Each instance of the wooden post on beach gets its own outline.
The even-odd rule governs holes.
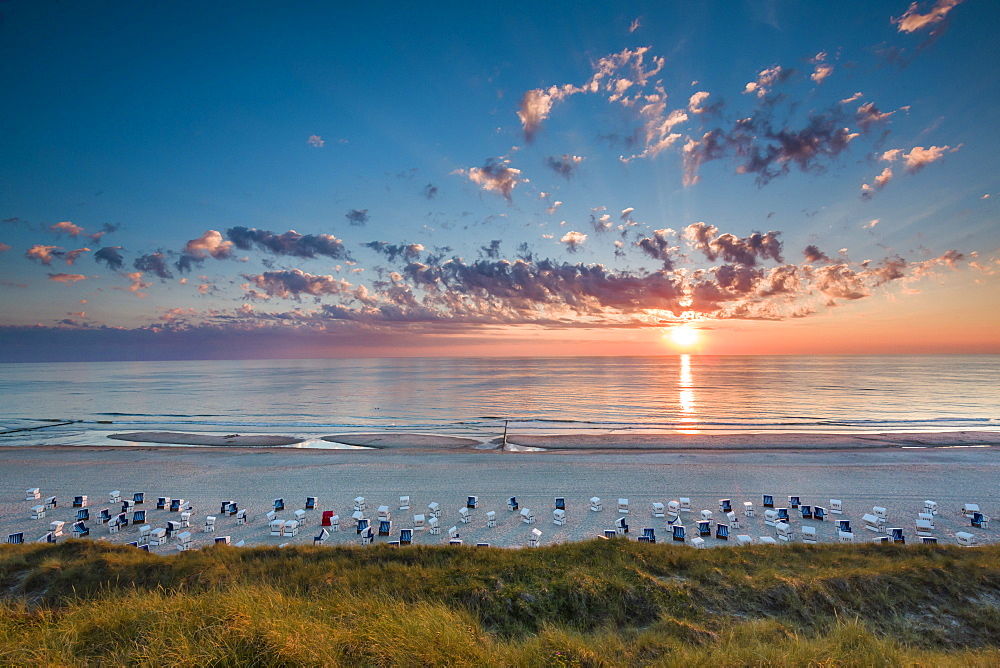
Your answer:
[[[509,420],[505,420],[505,424],[504,429],[502,443],[502,451],[505,452],[507,444],[507,429]]]

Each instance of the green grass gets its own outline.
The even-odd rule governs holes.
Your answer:
[[[435,547],[237,548],[219,546],[164,557],[102,542],[69,540],[57,545],[3,546],[0,557],[0,665],[436,665],[844,665],[1000,665],[1000,546],[968,549],[944,546],[843,545],[692,549],[679,546],[603,540],[526,550]]]

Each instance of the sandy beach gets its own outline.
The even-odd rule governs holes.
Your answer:
[[[970,531],[983,543],[994,542],[997,528],[975,529],[957,511],[965,502],[978,503],[987,516],[1000,512],[1000,448],[982,446],[996,441],[998,434],[977,433],[933,436],[897,435],[888,440],[857,437],[868,449],[838,448],[839,436],[819,444],[751,449],[693,447],[673,450],[609,452],[596,440],[593,451],[515,452],[478,450],[453,442],[378,435],[386,450],[323,450],[261,447],[63,446],[0,448],[0,524],[7,533],[23,531],[27,542],[45,535],[51,520],[66,520],[67,533],[77,511],[70,506],[74,496],[87,494],[92,517],[102,508],[121,508],[107,501],[110,490],[121,490],[123,499],[144,491],[147,522],[156,529],[179,514],[154,508],[157,496],[182,498],[194,507],[191,529],[195,548],[211,544],[218,535],[251,545],[311,544],[324,509],[340,515],[342,531],[331,534],[327,545],[358,542],[351,516],[355,496],[366,497],[366,517],[375,518],[378,506],[390,506],[392,535],[375,539],[380,542],[398,539],[399,529],[413,527],[413,514],[426,514],[430,502],[440,503],[442,535],[414,531],[414,544],[447,543],[447,528],[457,526],[464,543],[514,547],[525,545],[533,528],[541,531],[540,545],[597,537],[615,525],[619,497],[629,499],[629,537],[636,538],[645,527],[654,527],[658,541],[670,540],[666,519],[652,518],[651,504],[689,496],[693,512],[680,514],[691,537],[700,511],[708,508],[719,520],[719,499],[730,498],[741,526],[731,533],[774,537],[774,528],[764,525],[761,494],[772,494],[780,507],[793,494],[807,504],[828,506],[831,499],[843,500],[844,514],[825,522],[805,521],[792,512],[797,543],[801,525],[816,526],[820,543],[836,541],[836,519],[851,519],[858,540],[869,540],[876,535],[865,530],[860,518],[876,505],[887,507],[890,527],[902,527],[909,542],[918,542],[913,525],[927,498],[940,504],[934,534],[943,543],[954,543],[956,531]],[[276,515],[285,520],[304,505],[307,495],[319,498],[296,537],[270,537],[266,517],[275,498],[284,498],[286,510]],[[42,497],[57,495],[60,504],[43,519],[29,519],[34,502],[23,499],[26,488],[40,487]],[[131,525],[116,535],[92,519],[90,538],[123,542],[136,541],[139,529]],[[249,512],[247,525],[219,513],[221,502],[231,500]],[[535,513],[536,522],[529,526],[505,506],[510,495]],[[461,523],[459,512],[471,494],[480,498],[468,524]],[[553,525],[554,498],[566,498],[566,524]],[[740,511],[745,500],[756,504],[756,517],[746,518]],[[591,496],[603,498],[603,512],[589,511]],[[206,515],[217,517],[214,532],[202,532]],[[486,528],[486,512],[497,512],[497,528]],[[399,496],[410,496],[410,510],[399,511]],[[175,540],[152,551],[176,552]],[[708,546],[732,544],[709,538]],[[900,438],[916,445],[899,447]],[[517,439],[527,445],[542,441]]]

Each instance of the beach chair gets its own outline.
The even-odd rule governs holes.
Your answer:
[[[460,536],[457,526],[453,526],[448,529],[448,539],[454,539]]]
[[[774,526],[780,521],[777,510],[770,509],[765,511],[764,520],[765,525],[770,526]]]
[[[421,514],[413,514],[413,530],[418,531],[424,530],[425,526],[425,515]],[[493,513],[493,514],[495,518],[495,513]]]
[[[379,523],[378,536],[389,536],[391,533],[391,520],[380,520]]]
[[[933,523],[927,520],[918,518],[915,522],[915,532],[918,537],[924,537],[931,536],[934,528]]]
[[[751,536],[744,534],[740,534],[736,536],[736,546],[745,546],[753,544],[753,540]]]
[[[716,523],[716,533],[715,537],[719,540],[724,540],[728,541],[729,537],[729,531],[730,527],[724,523]]]
[[[495,511],[487,511],[487,519],[486,528],[493,528],[497,527],[497,520]]]
[[[49,526],[49,531],[55,536],[59,536],[63,535],[65,523],[64,521],[52,521]]]
[[[641,535],[639,540],[645,539],[645,542],[656,543],[655,534],[655,528],[651,527],[647,527],[643,529],[642,537]]]
[[[57,496],[50,496],[45,498],[44,504],[47,510],[49,509],[57,507]]]
[[[590,498],[590,510],[594,512],[600,512],[603,510],[603,506],[602,502],[600,498],[595,496]]]
[[[917,519],[926,520],[929,524],[931,529],[935,528],[934,527],[934,516],[931,514],[922,512],[918,514]]]
[[[146,510],[137,510],[133,512],[131,522],[133,525],[146,523]],[[88,518],[78,518],[79,519],[90,519]]]
[[[432,517],[439,518],[441,513],[440,504],[437,502],[431,502],[428,506],[428,514]]]
[[[227,535],[225,536],[218,536],[214,538],[214,542],[213,544],[217,545],[221,544],[222,545],[231,545],[231,537]]]
[[[680,508],[680,503],[676,500],[672,500],[667,503],[667,514],[672,517],[675,518],[679,516]]]
[[[399,503],[398,510],[405,511],[410,509],[410,498],[407,494],[399,497]]]
[[[566,521],[565,514],[565,510],[559,509],[555,509],[553,512],[553,525],[565,525]]]
[[[367,526],[360,534],[360,538],[359,541],[361,546],[369,545],[373,544],[375,540],[375,536],[374,531],[371,526]]]
[[[974,534],[967,532],[958,532],[954,535],[959,545],[970,547],[975,546],[977,542]]]
[[[817,532],[815,527],[809,526],[804,526],[801,528],[802,538],[804,543],[817,543]]]
[[[655,518],[664,518],[665,516],[664,504],[660,502],[653,502],[652,505],[652,516]]]
[[[929,500],[924,500],[924,512],[934,515],[938,514],[938,505],[935,501]]]
[[[566,511],[566,503],[564,497],[556,497],[554,503],[554,509]]]
[[[283,498],[277,498],[273,500],[273,509],[276,513],[284,510],[285,506]]]
[[[605,539],[610,539],[614,538],[619,534],[613,529],[605,529],[601,537]]]
[[[146,524],[139,527],[139,544],[148,544],[150,537],[152,529],[151,525]]]
[[[774,508],[773,495],[763,494],[762,497],[762,507],[767,508]]]
[[[31,519],[42,519],[46,517],[45,505],[36,505],[31,508]]]
[[[820,506],[813,506],[813,519],[817,521],[825,521],[826,517],[827,511],[824,507]]]
[[[230,505],[234,503],[230,500],[220,501],[220,509],[219,514],[229,514]]]
[[[508,510],[511,512],[519,512],[519,505],[516,497],[512,496],[507,499]]]
[[[924,544],[938,544],[938,538],[931,536],[923,536],[920,541]]]
[[[799,509],[803,520],[809,519],[813,519],[813,513],[812,506],[803,504],[800,504]]]
[[[117,524],[122,527],[130,525],[129,524],[127,513],[124,512],[119,514],[117,517]]]
[[[754,506],[752,502],[744,502],[743,507],[744,505],[744,515],[747,517],[755,517],[755,511]]]
[[[331,532],[340,532],[340,520],[339,515],[334,515],[329,518],[329,528]]]
[[[98,520],[100,524],[104,524],[108,523],[111,519],[111,512],[109,508],[103,508],[99,512]]]
[[[467,509],[476,509],[478,502],[478,496],[467,496]]]
[[[76,515],[76,521],[84,521],[90,519],[89,512],[89,508],[78,508]]]
[[[438,518],[431,516],[427,521],[428,533],[431,535],[439,535],[441,531]]]
[[[192,515],[191,511],[186,511],[181,513],[181,517],[180,522],[182,527],[190,527],[190,519]]]
[[[222,512],[223,515],[232,516],[238,514],[239,510],[238,506],[236,502],[229,502],[228,506]]]
[[[700,516],[702,521],[706,521],[713,522],[714,515],[712,511],[706,509],[701,511]]]
[[[889,544],[889,536],[879,536],[871,539],[873,543],[882,544]]]
[[[621,535],[627,534],[629,531],[629,527],[626,518],[622,517],[616,521],[616,532]]]
[[[788,508],[776,508],[775,510],[778,512],[778,520],[786,523],[790,523],[790,517]]]
[[[542,532],[537,528],[533,528],[529,536],[528,541],[528,548],[538,548],[539,540],[542,534]]]
[[[365,530],[370,528],[370,521],[365,518],[361,518],[356,521],[356,534],[362,534]]]
[[[90,531],[83,521],[78,522],[74,523],[72,529],[74,537],[81,538],[89,535]]]
[[[731,529],[740,529],[740,523],[738,517],[735,512],[730,511],[725,514]]]
[[[270,521],[269,526],[269,530],[270,536],[276,537],[280,537],[282,535],[282,531],[285,521],[281,519],[275,519]]]
[[[377,518],[380,520],[387,520],[391,519],[389,506],[385,505],[382,505],[377,508]]]
[[[975,512],[971,518],[970,523],[972,527],[976,527],[982,529],[988,529],[989,523],[990,518],[982,513],[980,512]]]
[[[352,519],[355,523],[360,522],[364,519],[364,513],[359,510],[355,510],[352,514]]]
[[[166,522],[166,530],[168,537],[172,537],[178,535],[184,528],[180,521],[173,520]]]
[[[187,507],[185,499],[172,499],[170,503],[170,512],[179,512]]]
[[[203,530],[204,533],[211,533],[215,531],[216,517],[214,516],[206,516],[204,525]]]
[[[240,509],[236,514],[236,521],[237,525],[245,525],[247,520],[247,513],[246,509]]]
[[[121,512],[126,513],[131,511],[134,507],[136,505],[133,500],[129,499],[125,499],[122,501]]]
[[[872,514],[881,519],[887,521],[888,517],[887,511],[886,507],[874,506],[872,510]]]
[[[112,504],[121,503],[121,490],[115,490],[110,492],[109,493],[109,503]]]
[[[618,498],[618,514],[628,514],[629,510],[629,500],[624,498]]]
[[[788,500],[789,506],[793,509],[797,509],[800,505],[800,496],[788,496]]]
[[[490,547],[490,543],[486,542],[476,542],[476,547],[482,548],[486,548]]]
[[[847,531],[838,531],[838,538],[839,542],[844,543],[854,543],[854,533]]]
[[[789,542],[793,541],[795,537],[795,532],[789,524],[785,522],[778,522],[775,526],[777,536],[781,541]]]
[[[306,525],[307,513],[303,508],[298,510],[294,511],[293,515],[296,520],[302,525]]]
[[[193,549],[192,538],[192,534],[186,531],[178,534],[177,537],[178,543],[177,550],[184,551]]]
[[[304,508],[306,510],[315,510],[317,503],[317,497],[311,496],[307,496]]]
[[[690,543],[691,547],[698,549],[706,549],[705,539],[701,537],[696,537],[691,539]]]
[[[842,501],[838,499],[830,499],[830,505],[829,512],[835,514],[843,514]]]
[[[886,520],[873,514],[869,513],[862,516],[862,521],[866,529],[878,533],[885,533]]]
[[[678,499],[679,503],[681,512],[688,512],[692,511],[690,498],[685,497],[681,497]]]
[[[28,501],[36,500],[40,500],[41,498],[40,488],[34,487],[36,488],[30,488],[26,490],[25,500]]]
[[[411,545],[412,541],[413,529],[401,529],[399,537],[399,544],[402,546]]]
[[[108,528],[109,534],[118,534],[120,531],[121,525],[117,516],[108,523]]]
[[[683,524],[675,524],[671,526],[672,540],[678,542],[685,542],[685,538],[686,530]]]
[[[357,496],[353,501],[353,506],[355,511],[364,511],[367,506],[364,496]]]
[[[519,513],[523,522],[527,524],[531,524],[535,522],[535,518],[534,514],[532,510],[528,508],[523,508]]]
[[[641,543],[649,543],[653,542],[650,538],[649,536],[643,535],[637,537],[637,541]]]
[[[300,523],[296,520],[286,520],[282,528],[282,536],[291,537],[297,536],[300,528]]]
[[[269,511],[265,514],[266,521],[269,523],[275,519],[276,519],[276,512],[273,510]]]
[[[463,507],[459,509],[460,521],[462,523],[469,523],[471,519],[471,515],[467,507]]]
[[[24,532],[17,532],[15,533],[8,534],[7,541],[8,544],[24,544]]]
[[[778,544],[775,538],[768,536],[762,536],[758,538],[758,544],[765,545],[776,545]]]
[[[236,543],[235,543],[234,547],[241,548],[245,546],[245,540],[241,540]]]
[[[135,505],[142,505],[144,502],[144,492],[136,492],[133,494],[132,503]]]
[[[699,536],[711,536],[712,534],[711,522],[706,520],[698,520],[697,523]]]
[[[963,504],[961,512],[966,518],[971,519],[974,513],[981,512],[978,504],[972,503]]]
[[[158,497],[155,506],[156,509],[169,509],[171,501],[171,497]]]
[[[331,518],[334,516],[335,512],[331,510],[322,511],[321,518],[321,527],[329,527],[331,524]]]
[[[79,495],[74,497],[74,500],[71,507],[78,508],[82,508],[88,505],[88,495]]]
[[[731,499],[720,499],[719,502],[720,513],[726,514],[732,511],[732,503]]]
[[[57,539],[51,531],[45,534],[45,535],[38,539],[37,543],[56,543]]]
[[[852,531],[850,520],[838,520],[838,530],[844,532],[851,533]]]

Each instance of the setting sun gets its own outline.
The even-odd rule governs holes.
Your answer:
[[[673,327],[663,335],[666,339],[668,336],[672,344],[679,347],[688,347],[693,345],[697,342],[699,335],[698,330],[688,324],[684,324]]]

